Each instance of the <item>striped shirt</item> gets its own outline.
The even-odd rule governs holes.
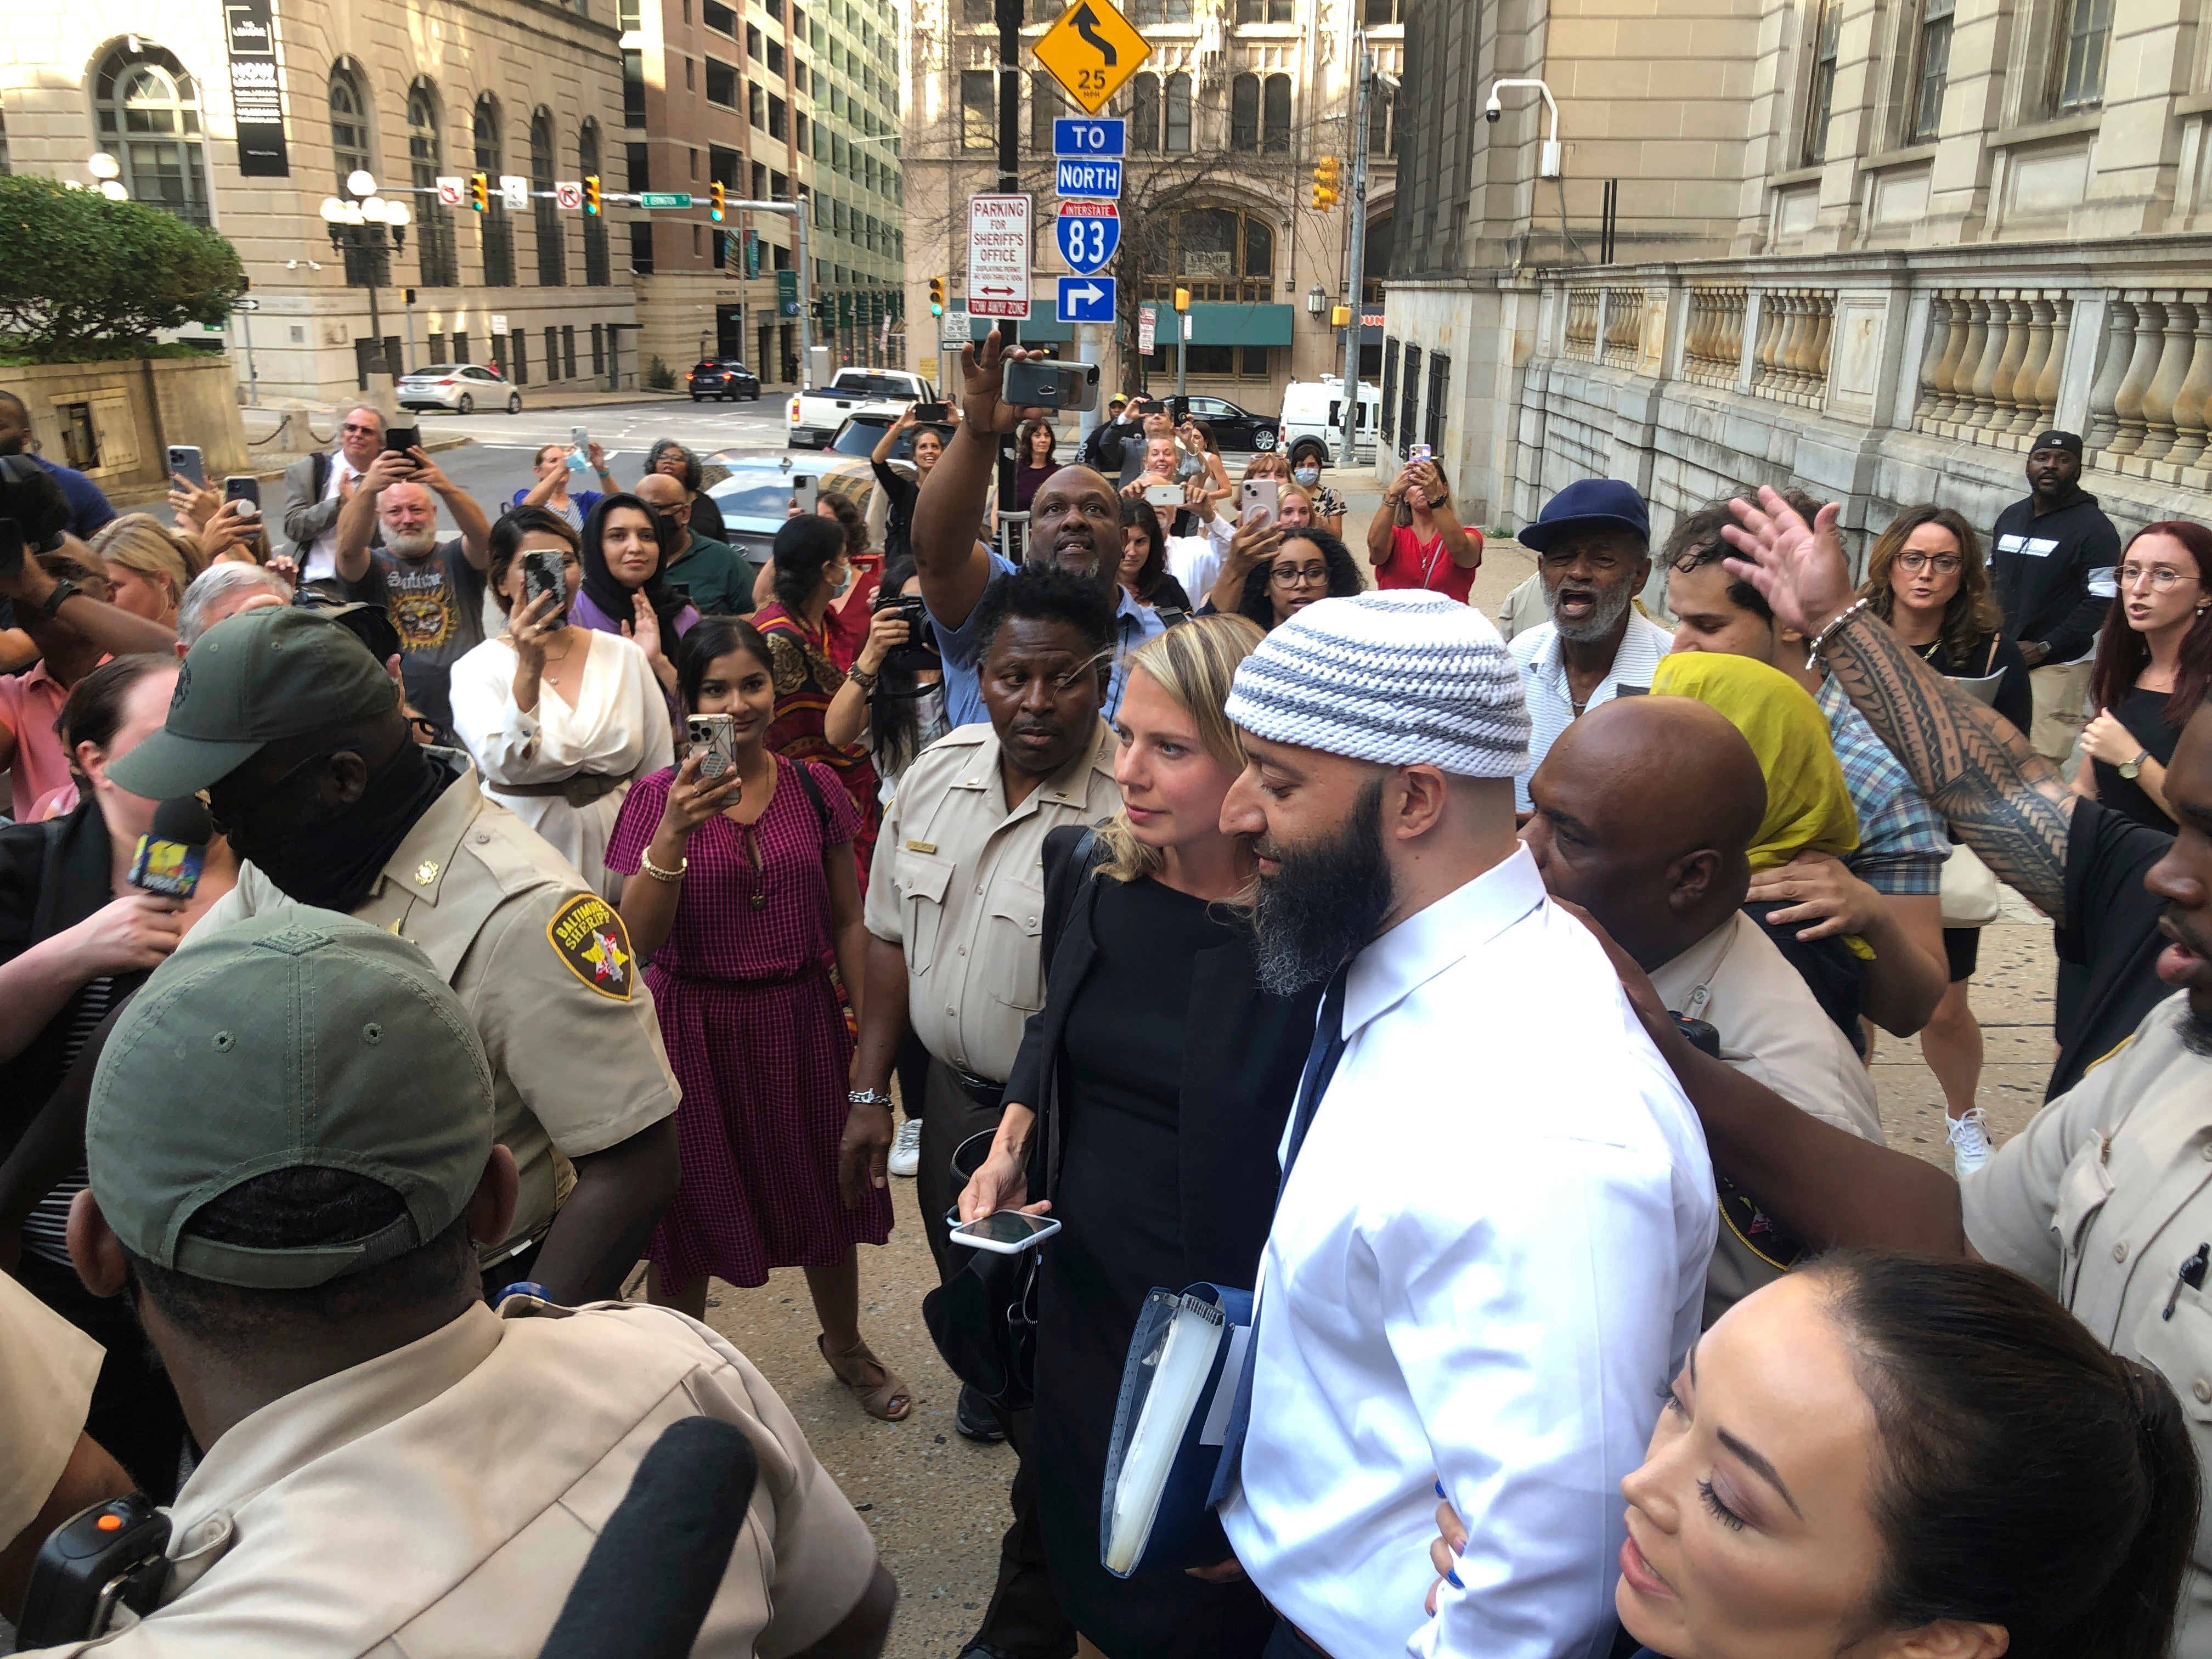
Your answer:
[[[1516,807],[1522,812],[1532,810],[1528,781],[1552,744],[1578,714],[1612,699],[1623,685],[1648,691],[1659,662],[1669,652],[1673,636],[1632,606],[1627,615],[1627,627],[1617,649],[1613,662],[1581,711],[1574,708],[1555,623],[1548,621],[1516,634],[1507,646],[1522,672],[1530,725],[1530,768],[1516,779]]]
[[[21,1227],[21,1245],[27,1253],[66,1267],[71,1266],[65,1237],[69,1213],[75,1194],[87,1187],[89,1176],[82,1160],[72,1172],[35,1203]],[[84,988],[64,1044],[63,1063],[64,1069],[74,1064],[91,1036],[111,1009],[112,979],[104,977],[90,981]]]

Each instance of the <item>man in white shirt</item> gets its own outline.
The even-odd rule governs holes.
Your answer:
[[[349,410],[341,418],[338,447],[333,453],[308,455],[286,470],[287,499],[283,526],[301,580],[336,580],[337,525],[339,514],[384,444],[384,422],[378,410],[366,406]]]
[[[1514,633],[1509,648],[1523,677],[1530,725],[1529,770],[1542,761],[1558,735],[1586,710],[1612,699],[1622,685],[1647,690],[1658,664],[1671,647],[1671,635],[1644,616],[1633,604],[1650,574],[1648,512],[1639,494],[1626,483],[1607,479],[1580,480],[1559,491],[1517,539],[1536,553],[1548,620]],[[1516,781],[1516,808],[1528,811],[1528,771]]]
[[[1285,1176],[1263,1263],[1249,1382],[1230,1419],[1218,1509],[1238,1561],[1284,1619],[1270,1655],[1395,1659],[1404,1653],[1526,1659],[1604,1655],[1615,1633],[1612,1597],[1625,1531],[1617,1482],[1639,1463],[1666,1380],[1695,1335],[1717,1209],[1701,1131],[1589,930],[1547,899],[1534,856],[1516,840],[1511,779],[1527,769],[1528,720],[1515,667],[1489,621],[1443,595],[1404,589],[1318,601],[1276,629],[1240,668],[1229,705],[1249,762],[1224,804],[1223,828],[1254,837],[1261,866],[1255,919],[1261,982],[1280,988],[1329,981],[1306,1076],[1284,1141]],[[1424,1615],[1436,1482],[1469,1523],[1470,1540],[1433,1620]]]

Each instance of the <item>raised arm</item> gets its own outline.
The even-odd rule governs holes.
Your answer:
[[[1370,519],[1366,534],[1366,549],[1371,565],[1378,568],[1387,562],[1391,552],[1396,509],[1404,490],[1412,481],[1410,467],[1401,471],[1383,493],[1380,504]]]
[[[1782,622],[1819,642],[1819,654],[1847,696],[1898,758],[1927,799],[1998,876],[2055,921],[2063,916],[2067,841],[2073,803],[2063,781],[2014,726],[1956,688],[1899,642],[1884,623],[1863,608],[1837,625],[1852,592],[1835,522],[1839,508],[1831,502],[1810,526],[1771,489],[1760,489],[1760,506],[1733,502],[1740,523],[1723,532],[1741,556],[1727,561],[1729,569],[1757,586]]]
[[[384,488],[413,476],[408,458],[391,450],[380,453],[365,471],[338,514],[334,562],[338,577],[348,584],[361,582],[366,577],[371,562],[370,547],[375,527],[378,502]]]
[[[960,356],[965,390],[963,412],[950,444],[922,486],[915,507],[909,536],[923,596],[933,617],[950,629],[963,625],[989,583],[990,551],[975,539],[996,468],[1000,437],[1027,416],[1045,411],[1002,405],[999,395],[1005,362],[1029,356],[1018,348],[1006,348],[995,329],[980,346],[963,345]]]
[[[166,656],[173,653],[176,636],[173,629],[130,612],[79,591],[64,599],[55,611],[55,620],[110,654],[154,653]],[[22,612],[36,612],[48,603],[58,584],[34,558],[23,558],[13,572],[0,577],[0,597],[6,597]],[[105,568],[98,556],[73,536],[64,538],[62,550],[94,573]]]
[[[431,490],[442,501],[461,536],[465,557],[477,572],[488,569],[489,524],[480,505],[438,467],[419,446],[409,452],[417,465],[412,479]]]

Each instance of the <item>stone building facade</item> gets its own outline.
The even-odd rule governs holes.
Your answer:
[[[1440,0],[1408,0],[1414,55],[1465,94],[1417,106],[1400,190],[1409,207],[1387,297],[1386,439],[1436,442],[1474,513],[1510,529],[1572,478],[1607,473],[1644,489],[1662,534],[1680,512],[1747,485],[1796,480],[1844,501],[1846,526],[1876,532],[1905,504],[1937,499],[1984,525],[2020,494],[2026,445],[2051,424],[2086,434],[2088,485],[2124,528],[2164,515],[2203,516],[2212,487],[2212,290],[2206,289],[2212,63],[2191,21],[2102,0],[1821,0],[1802,8],[1762,0],[1662,0],[1656,17],[1615,0],[1529,0],[1483,15]],[[1538,179],[1539,107],[1510,90],[1495,126],[1479,118],[1492,80],[1540,75],[1559,97],[1565,179]],[[1606,179],[1620,180],[1612,262],[1601,263]]]

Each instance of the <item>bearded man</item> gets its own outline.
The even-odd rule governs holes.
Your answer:
[[[440,744],[459,747],[452,732],[448,682],[452,665],[484,638],[483,617],[489,526],[481,507],[416,447],[404,453],[385,450],[369,465],[338,517],[336,566],[345,599],[384,608],[400,638],[402,678],[409,705],[433,723]],[[441,500],[460,534],[441,543],[436,532]],[[381,529],[382,546],[370,546],[374,529]]]
[[[1528,769],[1528,720],[1513,660],[1486,618],[1437,592],[1400,589],[1317,602],[1275,629],[1240,667],[1228,706],[1248,762],[1223,805],[1223,829],[1254,838],[1259,872],[1254,919],[1260,976],[1273,989],[1328,985],[1282,1154],[1285,1172],[1218,1484],[1218,1508],[1238,1563],[1285,1620],[1268,1654],[1394,1659],[1404,1653],[1538,1659],[1603,1651],[1613,1628],[1612,1588],[1625,1532],[1617,1482],[1639,1462],[1664,1387],[1694,1338],[1717,1218],[1711,1169],[1692,1109],[1637,1018],[1595,938],[1547,896],[1534,856],[1516,837],[1512,780]],[[1437,1492],[1472,1522],[1458,1572],[1423,1619]]]

